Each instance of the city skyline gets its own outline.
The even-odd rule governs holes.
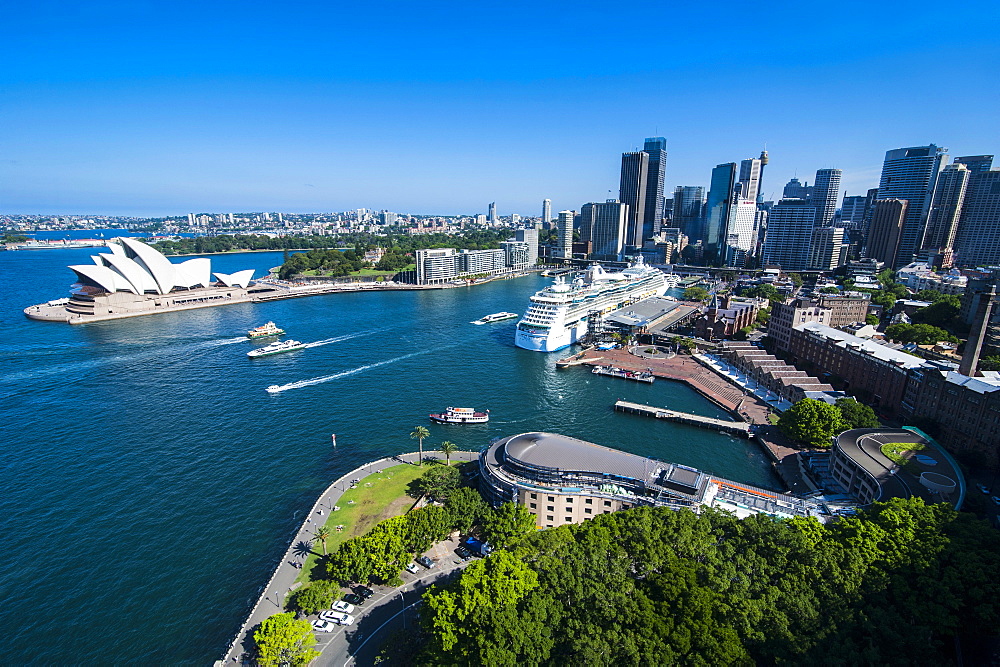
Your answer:
[[[539,7],[516,3],[502,16],[483,8],[454,13],[445,6],[307,7],[275,13],[260,7],[214,2],[163,12],[153,5],[64,6],[54,1],[8,7],[0,47],[6,66],[0,74],[6,104],[0,161],[0,212],[14,214],[182,215],[190,211],[337,211],[364,207],[418,213],[484,213],[487,202],[496,201],[498,215],[537,215],[539,200],[550,198],[556,211],[605,200],[618,188],[621,153],[642,150],[644,137],[664,136],[667,147],[665,193],[679,186],[708,186],[712,167],[768,151],[771,158],[761,195],[776,202],[790,177],[810,178],[818,169],[837,168],[844,172],[840,195],[861,195],[877,185],[884,151],[896,146],[943,145],[954,155],[1000,152],[991,130],[998,96],[991,74],[1000,51],[988,17],[998,11],[985,3],[965,4],[943,13],[912,4],[906,12],[849,2],[834,16],[818,8],[755,8],[724,2],[702,9],[704,29],[651,31],[628,53],[585,46],[603,35],[605,11],[599,6]],[[975,105],[905,104],[889,92],[924,88],[946,79],[955,98],[975,96]],[[642,3],[617,10],[621,21],[669,26],[670,8]],[[912,40],[914,34],[959,35],[978,52],[956,68],[947,40]],[[734,69],[732,59],[746,55],[747,35],[757,35],[753,57]],[[495,40],[479,43],[462,37],[480,31],[487,20]],[[843,49],[819,48],[823,42],[851,44]]]

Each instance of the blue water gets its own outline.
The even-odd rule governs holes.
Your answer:
[[[713,416],[722,412],[684,385],[663,381],[649,385],[596,376],[580,368],[556,370],[556,354],[532,353],[512,346],[514,320],[476,327],[470,321],[501,310],[524,312],[528,297],[547,280],[537,276],[442,291],[340,294],[255,305],[243,304],[78,326],[29,321],[20,313],[23,307],[67,295],[73,275],[65,265],[87,262],[92,249],[0,252],[0,307],[6,340],[0,355],[0,423],[4,424],[0,540],[0,627],[5,640],[4,663],[206,662],[220,658],[311,502],[332,480],[367,460],[416,448],[408,435],[417,424],[429,427],[428,449],[447,438],[465,449],[480,449],[494,436],[533,430],[549,430],[699,468],[752,484],[775,486],[768,463],[754,445],[715,432],[612,412],[614,400],[625,399]],[[250,360],[246,329],[273,320],[299,341],[333,341],[298,352]],[[490,424],[461,427],[430,424],[426,415],[452,405],[491,409]],[[260,272],[281,262],[281,252],[213,256],[213,271],[229,272],[254,266]],[[272,383],[292,387],[274,396],[263,390]]]

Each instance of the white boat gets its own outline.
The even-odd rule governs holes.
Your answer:
[[[429,416],[431,420],[439,423],[454,423],[458,424],[473,423],[486,423],[489,419],[489,410],[482,412],[477,412],[472,408],[458,408],[448,407],[444,413],[430,414]]]
[[[509,319],[517,318],[519,314],[508,312],[500,312],[485,316],[478,320],[471,322],[474,324],[479,325],[486,324]]]
[[[605,314],[632,302],[654,296],[662,296],[667,288],[667,273],[645,265],[640,257],[621,272],[607,272],[596,263],[568,283],[563,276],[556,277],[554,283],[530,297],[531,305],[517,325],[514,344],[524,349],[547,352],[563,349],[579,341],[587,332],[591,313]]]
[[[281,386],[277,385],[271,385],[266,388],[267,393],[279,393],[281,390]]]
[[[306,348],[306,344],[295,340],[290,340],[286,341],[272,343],[264,347],[247,352],[247,357],[254,358],[272,355]]]
[[[255,328],[248,331],[247,336],[251,339],[265,337],[277,336],[285,333],[284,330],[276,326],[273,322],[269,321],[264,325]]]

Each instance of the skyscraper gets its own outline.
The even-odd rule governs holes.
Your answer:
[[[946,268],[951,266],[955,237],[965,197],[970,172],[964,163],[948,164],[939,174],[921,248],[936,265]]]
[[[975,173],[991,171],[994,155],[979,155],[977,156],[964,156],[954,158],[954,164],[963,164],[968,168],[970,172]]]
[[[746,199],[756,202],[758,197],[761,174],[762,169],[761,160],[756,158],[741,160],[740,167],[739,181],[740,187],[739,196]]]
[[[783,188],[783,199],[791,199],[793,198],[807,200],[812,196],[812,187],[808,186],[808,182],[802,184],[797,177],[793,177]]]
[[[635,152],[623,153],[622,158],[619,201],[628,206],[628,218],[625,244],[637,248],[642,246],[645,220],[645,209],[647,185],[649,162],[649,154],[641,151]]]
[[[832,270],[846,263],[846,249],[844,245],[844,228],[826,227],[816,227],[812,233],[809,268],[820,269],[825,271]],[[817,206],[817,216],[820,210]]]
[[[963,209],[960,217],[955,247],[959,265],[974,267],[981,266],[1000,265],[1000,170],[989,170],[970,174],[966,191]]]
[[[661,224],[664,216],[664,189],[666,162],[667,158],[666,141],[663,137],[645,138],[643,151],[649,156],[644,211],[644,219],[642,237],[642,241],[652,238],[655,228]],[[637,245],[642,245],[640,241]]]
[[[702,239],[703,232],[702,228],[705,205],[705,189],[701,186],[676,186],[674,190],[672,220],[672,226],[680,229],[693,242]]]
[[[811,199],[812,203],[817,209],[816,225],[822,227],[827,226],[832,222],[839,198],[842,172],[840,169],[821,169],[816,172],[816,179],[813,187]]]
[[[528,228],[516,229],[513,240],[528,244],[528,262],[529,266],[533,266],[537,264],[538,254],[538,230],[533,226]]]
[[[869,231],[865,255],[869,258],[873,258],[885,263],[887,267],[905,266],[909,262],[899,263],[898,257],[900,240],[909,207],[909,201],[901,199],[880,199],[875,201],[871,227]]]
[[[585,228],[588,234],[584,239],[592,242],[593,259],[615,261],[621,258],[626,231],[627,211],[627,206],[616,200],[609,200],[603,203],[589,203],[584,205],[581,210],[581,238]]]
[[[841,211],[841,223],[848,228],[856,228],[861,226],[864,220],[867,198],[866,196],[848,196],[844,195]]]
[[[808,268],[817,211],[807,200],[798,198],[785,198],[771,208],[768,216],[766,236],[762,251],[762,262],[766,265],[778,265],[784,270],[802,270]]]
[[[920,250],[938,176],[947,160],[947,149],[931,144],[926,146],[910,147],[886,151],[879,187],[878,199],[896,199],[909,201],[899,235],[899,239],[894,262],[890,268],[898,268],[912,262],[915,251]]]
[[[496,210],[496,206],[495,202],[490,202],[488,210],[488,222],[493,223],[497,222]]]
[[[706,259],[710,260],[718,256],[726,231],[730,203],[736,178],[736,163],[725,163],[716,166],[712,171],[711,182],[705,211],[704,242]]]
[[[565,259],[570,259],[572,256],[572,246],[574,226],[574,219],[576,212],[571,210],[566,210],[559,213],[558,226],[559,243],[558,247],[559,257]]]
[[[546,225],[551,221],[551,199],[544,199],[542,206],[542,223]]]

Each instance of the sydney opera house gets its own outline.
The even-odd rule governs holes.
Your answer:
[[[94,263],[69,266],[76,275],[77,281],[68,299],[62,299],[26,308],[24,313],[31,319],[67,322],[73,324],[249,301],[248,289],[254,273],[253,268],[231,274],[211,273],[211,259],[196,258],[175,264],[155,249],[136,239],[121,237],[108,243],[109,252],[91,256]]]

